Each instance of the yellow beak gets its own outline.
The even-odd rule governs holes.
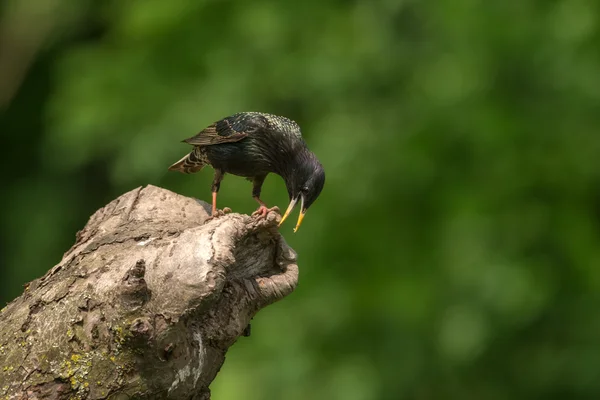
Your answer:
[[[293,198],[290,202],[288,207],[281,220],[279,224],[280,227],[286,219],[293,210],[297,204],[298,198]],[[303,196],[299,196],[301,199],[301,210],[295,229],[294,227],[294,232],[297,232],[301,224],[305,214],[305,211],[303,206],[304,200]]]
[[[305,211],[301,210],[301,212],[300,212],[296,226],[294,229],[294,233],[296,233],[300,226],[304,217],[305,213]]]
[[[288,207],[281,220],[279,224],[280,227],[286,219],[294,208],[297,202],[297,198],[293,198],[290,202]]]

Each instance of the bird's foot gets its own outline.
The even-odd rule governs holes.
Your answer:
[[[262,205],[254,212],[253,212],[252,216],[256,216],[260,218],[265,218],[269,212],[274,211],[278,213],[280,213],[280,209],[276,206],[269,208],[263,205]]]
[[[222,209],[215,209],[212,211],[212,215],[208,217],[206,221],[208,221],[216,218],[221,217],[231,212],[232,210],[228,207],[226,207]]]

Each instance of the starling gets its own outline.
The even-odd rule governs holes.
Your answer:
[[[258,112],[241,112],[225,118],[214,123],[192,137],[183,141],[194,146],[194,150],[168,169],[188,174],[200,171],[204,166],[209,165],[214,168],[214,178],[212,184],[212,215],[217,216],[216,200],[222,179],[226,173],[244,177],[253,182],[252,196],[259,203],[259,207],[254,214],[264,217],[270,210],[260,197],[263,181],[269,173],[278,174],[284,179],[290,200],[289,205],[279,224],[281,225],[300,200],[301,210],[294,232],[298,229],[308,208],[312,205],[322,191],[325,180],[324,170],[314,153],[310,151],[302,137],[300,128],[296,122],[284,117]]]

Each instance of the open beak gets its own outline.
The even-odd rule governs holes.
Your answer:
[[[296,226],[294,229],[294,234],[298,230],[301,224],[303,219],[306,212],[307,211],[302,208],[301,209]]]
[[[294,229],[294,232],[297,232],[301,224],[303,219],[306,212],[304,208],[304,197],[301,195],[291,200],[288,207],[281,220],[279,224],[280,227],[295,207],[298,201],[298,197],[300,198],[301,202],[301,209],[296,226]]]

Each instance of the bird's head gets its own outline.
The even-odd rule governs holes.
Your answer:
[[[319,196],[323,188],[325,181],[325,173],[322,165],[311,152],[310,156],[300,162],[290,173],[285,179],[290,201],[289,205],[279,224],[280,225],[284,222],[299,201],[301,209],[294,232],[296,232],[300,226],[307,210]]]

